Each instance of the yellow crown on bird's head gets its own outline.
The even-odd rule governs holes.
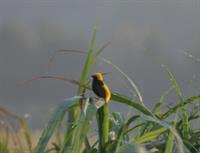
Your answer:
[[[92,75],[92,78],[103,81],[103,76],[109,74],[110,74],[110,72],[102,73],[103,72],[98,72]]]

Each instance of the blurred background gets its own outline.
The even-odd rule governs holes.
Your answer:
[[[151,108],[157,102],[164,91],[168,89],[171,85],[168,77],[161,66],[161,64],[166,64],[174,74],[182,89],[183,94],[185,98],[190,95],[199,94],[200,86],[200,64],[199,60],[200,56],[200,2],[197,0],[106,0],[99,1],[95,0],[85,0],[81,1],[75,0],[0,0],[0,106],[22,116],[30,116],[28,120],[33,129],[42,129],[49,118],[54,108],[66,98],[75,95],[77,87],[73,85],[60,81],[54,80],[43,80],[35,81],[25,86],[18,88],[16,85],[37,75],[44,74],[47,69],[49,59],[56,50],[61,49],[73,49],[86,51],[94,26],[97,26],[97,49],[112,39],[113,41],[106,49],[102,56],[110,60],[131,77],[138,87],[144,99],[144,103]],[[79,79],[84,62],[85,56],[79,54],[65,53],[57,55],[49,71],[49,74],[63,76],[70,78]],[[130,87],[121,75],[109,65],[100,61],[93,67],[93,72],[101,71],[106,72],[113,72],[105,78],[112,91],[120,92],[132,97],[128,88]],[[165,105],[173,104],[177,102],[177,98],[172,92],[165,101]],[[128,112],[129,108],[111,103],[112,110]],[[193,54],[192,58],[184,54],[185,51]]]

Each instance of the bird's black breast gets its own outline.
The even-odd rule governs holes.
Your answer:
[[[103,87],[104,83],[101,81],[97,80],[93,80],[92,87],[93,92],[99,97],[104,98],[104,100],[106,96],[105,91]]]

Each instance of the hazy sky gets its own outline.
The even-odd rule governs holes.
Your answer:
[[[182,52],[187,51],[193,54],[196,58],[200,58],[200,1],[196,0],[107,0],[100,1],[88,0],[77,1],[79,0],[1,0],[0,4],[0,102],[1,106],[18,114],[23,115],[27,113],[31,114],[30,120],[32,127],[43,127],[54,107],[55,107],[64,100],[62,99],[75,95],[76,86],[53,80],[46,80],[36,81],[22,88],[17,88],[16,85],[21,82],[46,71],[48,60],[54,51],[60,49],[77,49],[86,50],[87,46],[92,34],[93,27],[97,26],[97,48],[113,38],[113,42],[102,55],[117,65],[134,80],[144,97],[144,103],[149,106],[153,103],[157,102],[162,93],[170,87],[170,82],[160,64],[166,64],[174,74],[178,82],[182,87],[185,97],[193,94],[197,94],[200,89],[200,74],[199,63],[185,56]],[[78,79],[84,60],[84,56],[71,54],[58,55],[50,70],[49,74],[60,75]],[[93,72],[100,71],[110,71],[113,73],[105,79],[113,91],[119,91],[130,96],[126,83],[116,70],[104,63],[100,62],[94,66]],[[165,103],[176,103],[175,97],[172,93]],[[111,104],[114,110],[119,110],[128,109],[124,107],[119,108],[118,105]]]

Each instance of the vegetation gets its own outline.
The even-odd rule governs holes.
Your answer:
[[[3,153],[52,153],[50,152],[59,153],[196,153],[200,152],[200,128],[194,129],[191,125],[192,120],[200,121],[200,107],[199,105],[200,95],[191,96],[185,99],[183,98],[181,90],[175,78],[166,65],[162,65],[173,86],[163,94],[152,110],[148,109],[143,103],[141,94],[132,80],[115,65],[106,59],[100,56],[104,49],[110,42],[95,52],[95,48],[96,30],[94,30],[92,39],[89,45],[88,52],[74,51],[70,51],[76,53],[80,53],[87,56],[80,81],[73,80],[68,78],[53,76],[38,76],[31,80],[52,78],[61,80],[78,85],[78,90],[76,96],[67,99],[59,106],[57,108],[50,118],[47,125],[43,130],[39,140],[35,146],[33,146],[31,136],[32,134],[25,120],[13,114],[2,108],[0,108],[0,117],[1,121],[0,130],[0,152]],[[98,103],[103,100],[86,97],[85,94],[88,90],[91,90],[87,81],[90,75],[91,69],[96,60],[101,60],[111,65],[121,73],[129,82],[138,97],[134,99],[119,93],[112,93],[111,102],[120,103],[138,111],[132,115],[126,116],[122,113],[109,111],[109,105],[104,105],[102,110],[98,111],[99,107]],[[165,96],[173,89],[177,96],[179,101],[174,103],[175,105],[165,109],[163,105]],[[95,124],[105,130],[98,129],[95,138],[88,138],[89,130]],[[64,123],[67,130],[60,130]],[[104,120],[101,121],[98,117],[104,115]],[[189,105],[195,106],[192,109],[188,110]],[[68,50],[61,50],[60,52],[71,52]],[[67,122],[65,116],[67,115],[68,117]],[[19,123],[14,125],[13,122]],[[54,136],[54,140],[50,139]]]

